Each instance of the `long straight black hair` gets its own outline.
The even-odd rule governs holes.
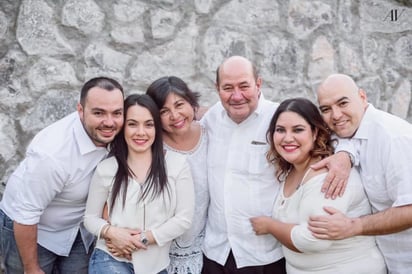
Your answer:
[[[127,120],[128,109],[133,106],[137,105],[145,108],[149,111],[153,118],[155,130],[155,137],[154,142],[151,147],[152,155],[152,161],[149,173],[144,184],[144,189],[139,200],[143,200],[147,197],[152,200],[157,196],[162,194],[167,187],[167,174],[163,146],[162,133],[162,129],[159,110],[153,100],[147,94],[132,94],[125,99],[124,106],[124,120]],[[124,128],[115,138],[111,145],[111,147],[109,155],[116,158],[118,165],[118,169],[115,176],[112,189],[111,206],[112,210],[116,200],[122,191],[122,204],[124,208],[125,203],[128,183],[130,178],[134,176],[133,172],[128,165],[127,161],[128,155],[128,148],[124,136]]]

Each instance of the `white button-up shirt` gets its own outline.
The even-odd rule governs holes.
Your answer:
[[[220,102],[213,106],[205,115],[202,121],[207,130],[209,139],[207,163],[208,167],[208,180],[210,195],[210,203],[203,251],[208,258],[224,266],[231,249],[238,268],[243,267],[269,264],[279,260],[283,257],[280,244],[271,234],[256,236],[248,219],[255,216],[270,216],[279,190],[279,184],[275,177],[274,168],[266,159],[266,153],[269,148],[266,139],[266,132],[277,105],[260,97],[257,110],[240,124],[233,122],[228,116]]]
[[[391,114],[378,110],[369,104],[358,130],[352,139],[357,142],[358,150],[360,161],[361,174],[364,187],[372,206],[374,212],[382,211],[388,208],[412,204],[412,125],[405,121]],[[412,267],[412,229],[408,229],[401,232],[387,235],[377,236],[377,242],[385,258],[390,273],[411,273]]]
[[[8,180],[0,207],[11,219],[21,224],[30,225],[38,224],[38,243],[42,246],[55,253],[62,256],[68,255],[79,230],[80,230],[87,249],[93,241],[93,235],[86,231],[82,223],[90,181],[96,166],[107,154],[107,149],[102,147],[96,147],[84,129],[77,112],[75,112],[40,131],[34,138],[28,148],[24,159]]]

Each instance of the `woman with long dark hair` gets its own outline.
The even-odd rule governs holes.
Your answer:
[[[89,264],[89,273],[167,273],[166,269],[169,264],[169,250],[172,240],[180,236],[190,227],[193,215],[194,203],[194,195],[193,184],[189,166],[184,155],[169,150],[165,155],[163,147],[162,129],[158,107],[149,96],[133,94],[127,97],[124,105],[125,117],[124,130],[117,135],[111,146],[110,157],[99,164],[96,170],[90,187],[85,216],[85,225],[88,230],[98,237],[97,243]],[[107,202],[108,220],[102,217],[104,207]]]

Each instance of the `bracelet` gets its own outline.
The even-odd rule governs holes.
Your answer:
[[[107,233],[111,226],[112,225],[108,224],[104,226],[101,233],[101,238],[107,239]]]

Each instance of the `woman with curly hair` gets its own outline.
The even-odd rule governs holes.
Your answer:
[[[333,142],[328,129],[315,105],[309,100],[302,98],[284,100],[280,105],[272,118],[267,134],[270,149],[267,155],[268,161],[276,166],[276,175],[281,184],[281,188],[274,206],[272,217],[263,216],[251,218],[253,228],[257,235],[271,234],[282,243],[286,263],[287,273],[387,273],[383,258],[375,243],[375,238],[371,236],[358,236],[338,241],[324,240],[315,238],[308,229],[307,222],[311,215],[326,214],[322,207],[331,206],[339,209],[345,214],[353,217],[370,214],[371,209],[361,183],[361,179],[356,169],[352,169],[344,195],[335,199],[326,199],[321,191],[321,187],[327,174],[326,168],[319,170],[311,169],[311,165],[333,154]]]

